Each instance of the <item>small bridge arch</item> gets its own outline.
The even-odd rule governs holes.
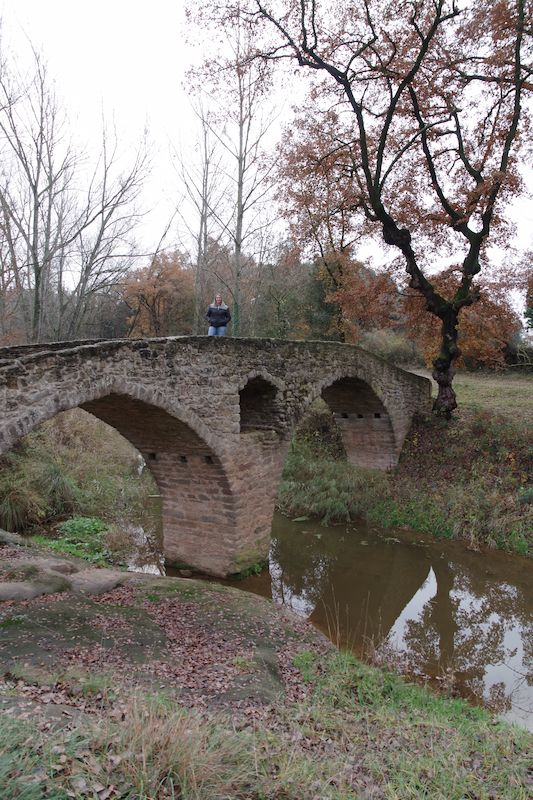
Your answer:
[[[387,469],[396,464],[414,413],[429,408],[430,381],[398,369],[356,347],[323,342],[292,342],[269,340],[224,339],[216,337],[173,337],[158,339],[64,343],[0,349],[0,454],[11,447],[19,438],[60,411],[80,406],[116,428],[144,455],[162,493],[164,550],[167,560],[183,562],[218,576],[237,572],[267,557],[276,492],[292,431],[311,401],[323,395],[336,417],[351,462]]]
[[[397,458],[396,453],[397,449],[395,435],[389,412],[383,402],[367,382],[358,377],[346,376],[337,379],[322,389],[321,396],[332,412],[341,436],[348,460],[355,465],[378,469],[388,469],[396,464]]]
[[[283,398],[284,386],[280,380],[275,378],[264,370],[259,371],[255,370],[249,374],[239,387],[240,427],[240,432],[245,433],[260,430],[282,430],[284,424],[283,413]]]

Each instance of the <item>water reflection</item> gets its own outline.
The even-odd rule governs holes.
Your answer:
[[[292,522],[278,515],[274,522],[269,574],[250,578],[239,584],[242,588],[272,597],[308,618],[338,644],[360,653],[371,648],[375,658],[394,652],[416,672],[448,683],[450,687],[477,701],[482,700],[503,715],[533,729],[533,599],[531,562],[499,553],[471,553],[455,543],[437,543],[412,534],[402,543],[386,531],[362,525],[327,529],[312,521]]]

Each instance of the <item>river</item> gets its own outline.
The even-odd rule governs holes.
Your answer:
[[[384,664],[487,706],[504,718],[533,729],[533,565],[530,560],[495,551],[472,552],[462,543],[435,540],[413,532],[381,529],[363,522],[326,528],[316,521],[303,518],[292,521],[276,513],[273,525],[269,571],[232,583],[239,588],[268,597],[287,606],[310,621],[337,644],[374,663]]]

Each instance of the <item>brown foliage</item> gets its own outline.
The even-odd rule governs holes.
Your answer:
[[[186,334],[191,332],[193,309],[193,293],[194,279],[192,271],[185,265],[182,256],[177,252],[160,254],[154,257],[149,266],[130,273],[120,288],[124,300],[132,311],[129,321],[131,336],[160,336]]]
[[[376,329],[397,327],[400,322],[401,301],[396,284],[386,272],[377,273],[357,262],[352,261],[345,265],[339,287],[327,295],[327,301],[337,303],[340,309],[343,329],[347,341],[357,342],[365,331]]]
[[[460,314],[480,299],[476,276],[487,266],[486,241],[495,234],[508,243],[510,230],[503,222],[504,203],[522,188],[517,156],[520,145],[526,155],[532,113],[522,96],[532,88],[532,40],[527,21],[533,17],[533,0],[500,0],[489,5],[440,0],[405,3],[398,0],[350,0],[334,5],[316,0],[289,0],[285,3],[264,5],[260,0],[244,0],[238,3],[208,4],[216,18],[248,23],[256,36],[256,56],[265,63],[288,59],[315,76],[305,114],[299,115],[313,141],[308,145],[306,136],[292,135],[292,164],[289,157],[287,186],[290,205],[299,207],[304,229],[324,248],[342,253],[365,224],[373,223],[387,245],[401,255],[411,288],[423,297],[425,308],[441,321],[441,340],[433,365],[439,391],[435,409],[448,417],[457,404],[452,386],[454,361],[460,356],[457,342]],[[454,285],[453,295],[441,295],[432,279],[434,261],[446,257],[460,264],[461,280]]]
[[[460,355],[456,363],[460,366],[477,367],[481,366],[492,369],[505,368],[505,349],[521,329],[520,319],[499,286],[490,286],[485,288],[476,304],[464,309],[461,315],[458,328],[458,343],[460,350]],[[422,352],[429,366],[439,352],[441,333],[439,319],[425,312],[423,298],[416,295],[408,295],[404,305],[407,325],[410,337],[414,339]],[[438,291],[447,294],[452,292],[458,280],[456,271],[446,270],[433,279]]]

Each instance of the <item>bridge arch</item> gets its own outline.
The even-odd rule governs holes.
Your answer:
[[[240,433],[244,433],[262,430],[278,430],[283,426],[284,417],[281,404],[284,387],[281,381],[272,376],[265,370],[252,370],[239,384]]]
[[[355,465],[371,468],[389,469],[397,462],[397,447],[393,423],[387,407],[387,403],[378,386],[373,385],[356,374],[339,373],[323,378],[318,384],[312,396],[314,400],[321,396],[332,412],[344,446],[348,460]]]
[[[165,412],[179,420],[187,426],[215,452],[217,456],[222,457],[223,448],[220,441],[201,419],[189,409],[170,402],[163,392],[144,386],[138,382],[126,380],[122,381],[104,379],[88,386],[79,386],[73,391],[64,392],[60,382],[52,391],[47,393],[46,402],[42,402],[42,395],[37,395],[36,402],[27,406],[14,424],[9,427],[4,437],[2,451],[9,450],[20,439],[44,422],[54,417],[61,412],[85,405],[110,395],[117,395],[134,399]]]
[[[187,564],[207,573],[220,574],[220,564],[227,562],[232,553],[235,533],[235,498],[227,476],[220,445],[205,425],[186,409],[177,414],[160,393],[154,393],[143,387],[129,382],[103,382],[63,398],[60,394],[53,394],[48,404],[36,411],[31,409],[19,422],[17,438],[21,438],[42,423],[64,411],[79,407],[114,428],[141,453],[157,485],[161,498],[165,559],[170,562]]]

